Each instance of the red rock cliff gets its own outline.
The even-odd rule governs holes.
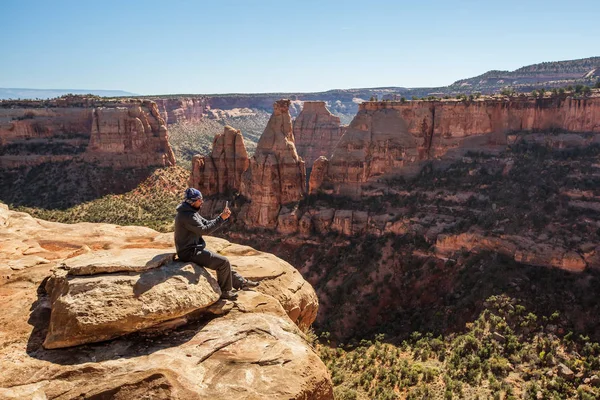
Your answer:
[[[544,132],[553,131],[595,133],[600,132],[600,98],[577,99],[569,98],[545,98],[539,99],[489,100],[466,102],[455,101],[367,102],[360,105],[359,111],[335,149],[329,164],[326,180],[333,183],[336,192],[351,195],[360,195],[362,183],[375,180],[381,175],[390,173],[413,174],[419,171],[419,160],[457,157],[468,151],[499,151],[507,144],[507,134],[514,132]]]
[[[273,113],[259,141],[254,155],[250,161],[250,167],[243,176],[242,187],[242,194],[251,202],[244,211],[244,219],[248,226],[274,228],[277,223],[277,216],[282,205],[298,201],[304,196],[306,184],[306,174],[304,161],[298,154],[295,147],[291,117],[289,113],[290,100],[278,100],[273,106]]]
[[[12,105],[8,102],[0,103],[0,167],[9,168],[35,165],[50,161],[60,161],[76,159],[119,168],[174,165],[175,159],[168,141],[168,131],[155,103],[150,101],[119,101],[78,98],[78,102],[59,99],[43,102],[28,102],[20,107]]]
[[[307,168],[311,168],[315,160],[321,156],[330,157],[336,145],[344,133],[344,127],[340,127],[340,118],[332,115],[326,107],[324,102],[304,102],[302,111],[295,120],[293,128],[296,147],[298,154],[305,160]]]
[[[192,173],[190,179],[190,186],[197,188],[206,196],[240,190],[242,174],[248,169],[249,163],[249,159],[247,151],[240,131],[225,125],[224,132],[216,135],[213,142],[212,154],[206,157],[198,155],[194,156],[192,162]]]

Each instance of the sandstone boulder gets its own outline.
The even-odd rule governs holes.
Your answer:
[[[558,375],[564,378],[565,379],[570,380],[574,379],[575,375],[573,371],[564,364],[560,363],[558,365]]]
[[[171,256],[161,258],[162,265],[154,260],[155,268],[149,269],[144,264],[142,272],[119,273],[101,273],[97,275],[77,276],[69,276],[67,271],[61,268],[54,272],[46,285],[52,309],[48,333],[43,346],[49,349],[74,346],[79,344],[103,341],[159,324],[207,307],[217,301],[221,293],[216,280],[203,268],[191,263],[168,261]],[[88,272],[98,268],[90,254],[84,256],[92,262],[89,266],[81,265],[81,259],[75,263],[83,270]],[[122,257],[126,260],[119,260],[114,263],[119,267],[117,271],[123,271],[128,255],[126,251]],[[104,254],[101,258],[101,265],[112,267],[107,261],[108,256]],[[139,259],[139,250],[135,249],[133,258]],[[134,270],[136,266],[129,266],[129,270]]]
[[[77,256],[67,259],[63,264],[63,268],[67,270],[67,275],[93,275],[105,273],[126,272],[140,272],[160,267],[169,262],[174,260],[175,253],[166,252],[162,249],[116,249],[112,250],[89,251]]]

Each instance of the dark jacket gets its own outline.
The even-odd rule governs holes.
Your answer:
[[[186,202],[183,202],[176,208],[177,212],[175,219],[174,237],[176,249],[179,258],[184,259],[188,256],[193,256],[197,250],[202,250],[207,246],[202,236],[204,234],[208,234],[219,226],[224,221],[220,216],[212,220],[208,220],[202,217],[195,208]]]

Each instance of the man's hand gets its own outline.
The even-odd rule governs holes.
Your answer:
[[[226,205],[223,211],[220,215],[223,220],[227,220],[230,216],[231,215],[231,211],[227,205]]]

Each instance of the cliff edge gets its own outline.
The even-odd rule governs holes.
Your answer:
[[[172,234],[162,234],[147,228],[84,223],[69,225],[38,220],[24,213],[12,212],[0,203],[0,259],[0,294],[5,306],[0,316],[0,398],[38,399],[113,398],[197,399],[206,398],[332,399],[331,382],[326,369],[299,328],[309,326],[316,317],[317,300],[313,289],[293,267],[274,256],[216,238],[207,238],[209,247],[230,258],[233,266],[245,276],[262,281],[257,291],[242,292],[237,302],[218,302],[218,290],[213,277],[200,267],[172,260]]]

